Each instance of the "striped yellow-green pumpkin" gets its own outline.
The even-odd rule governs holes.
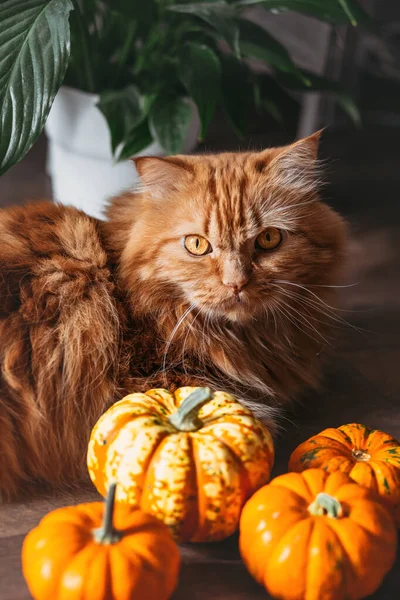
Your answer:
[[[207,388],[182,387],[171,393],[163,389],[153,389],[143,393],[133,393],[118,401],[99,419],[92,432],[88,449],[87,463],[90,476],[98,491],[105,497],[110,483],[118,482],[117,501],[128,503],[154,515],[168,525],[174,537],[180,541],[206,542],[222,540],[235,532],[238,526],[241,509],[245,502],[255,491],[269,480],[274,458],[274,450],[271,436],[267,428],[232,396],[221,391],[213,392]]]
[[[322,468],[328,472],[341,471],[349,475],[354,481],[372,490],[379,495],[384,504],[392,511],[398,525],[400,525],[400,444],[395,438],[381,431],[369,428],[361,424],[354,423],[335,428],[328,428],[299,445],[292,454],[289,463],[289,470],[299,472],[309,468]]]

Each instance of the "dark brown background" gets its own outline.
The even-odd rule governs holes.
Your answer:
[[[382,429],[400,438],[400,414],[399,403],[400,381],[399,341],[400,311],[400,151],[398,132],[381,128],[357,133],[352,129],[325,134],[322,146],[322,156],[333,159],[328,166],[330,184],[325,191],[326,199],[349,219],[352,227],[352,235],[347,282],[357,284],[342,291],[342,304],[349,312],[341,313],[350,325],[339,329],[339,338],[327,369],[322,389],[317,393],[306,393],[294,412],[287,414],[284,433],[277,443],[277,459],[275,474],[285,471],[289,454],[299,442],[327,426],[335,426],[354,421]],[[173,600],[202,600],[206,599],[237,600],[264,600],[269,596],[247,574],[237,552],[237,538],[218,544],[182,548],[183,563],[179,586]],[[74,495],[41,495],[32,501],[0,507],[0,600],[26,600],[29,596],[20,571],[20,548],[25,534],[48,512],[59,506],[97,499],[96,493],[90,487]],[[49,182],[44,174],[45,141],[43,137],[25,159],[0,179],[0,206],[23,202],[27,198],[38,198],[50,194]],[[398,562],[374,598],[393,600],[400,597],[400,571]],[[234,143],[216,133],[208,141],[208,149],[229,148]],[[249,144],[258,147],[265,143],[271,145],[285,139],[253,136]]]

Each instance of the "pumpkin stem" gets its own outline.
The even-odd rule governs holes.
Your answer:
[[[361,450],[355,449],[352,450],[352,455],[355,460],[363,462],[368,462],[371,458],[370,454],[367,453]]]
[[[100,544],[110,545],[118,542],[122,538],[122,533],[113,527],[113,520],[115,500],[116,486],[115,482],[110,484],[105,502],[105,508],[103,516],[103,522],[101,527],[93,530],[92,532],[96,542]]]
[[[339,501],[335,498],[325,493],[319,493],[316,497],[314,502],[308,506],[308,511],[311,515],[316,516],[322,516],[326,515],[330,518],[336,519],[342,516],[342,507]]]
[[[198,388],[187,396],[176,412],[171,415],[168,420],[174,427],[180,431],[196,431],[202,427],[203,423],[198,417],[198,411],[201,405],[208,400],[212,398],[212,393],[210,388]]]

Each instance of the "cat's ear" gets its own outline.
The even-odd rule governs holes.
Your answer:
[[[271,179],[275,185],[285,188],[296,189],[305,193],[314,191],[317,187],[319,179],[318,148],[322,130],[319,131],[288,146],[276,150],[274,155],[268,164],[267,170],[269,179]]]
[[[154,197],[163,197],[169,193],[179,190],[190,178],[193,173],[193,168],[189,161],[183,157],[150,157],[145,156],[133,158],[140,180],[139,184],[137,188],[139,192],[145,192]]]

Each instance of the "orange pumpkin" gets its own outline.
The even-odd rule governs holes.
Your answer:
[[[245,505],[240,519],[240,552],[249,571],[258,582],[264,585],[272,596],[285,600],[357,600],[372,594],[379,586],[395,560],[397,537],[396,527],[390,514],[369,490],[355,483],[346,475],[340,472],[329,474],[321,469],[312,469],[299,473],[290,473],[277,477],[268,485],[257,491]]]
[[[35,600],[165,600],[170,597],[177,584],[180,561],[179,551],[166,526],[158,520],[151,516],[127,506],[114,506],[115,485],[111,485],[105,508],[102,502],[89,503],[55,510],[44,517],[37,527],[28,534],[23,542],[22,557],[23,573],[30,591]]]
[[[397,440],[385,433],[378,430],[372,430],[360,424],[353,423],[336,428],[328,428],[299,445],[292,454],[289,463],[289,470],[299,472],[309,468],[322,468],[329,472],[339,470],[349,475],[353,480],[377,493],[388,508],[393,511],[397,524],[400,525],[400,445]]]
[[[270,433],[250,412],[226,392],[212,392],[207,388],[182,387],[171,393],[162,389],[155,389],[142,393],[134,393],[117,402],[99,419],[92,432],[89,444],[87,462],[91,478],[100,493],[106,495],[110,481],[118,481],[117,499],[149,512],[167,524],[175,537],[181,541],[205,542],[220,540],[229,536],[237,529],[242,505],[253,492],[268,481],[274,458],[274,450]]]

